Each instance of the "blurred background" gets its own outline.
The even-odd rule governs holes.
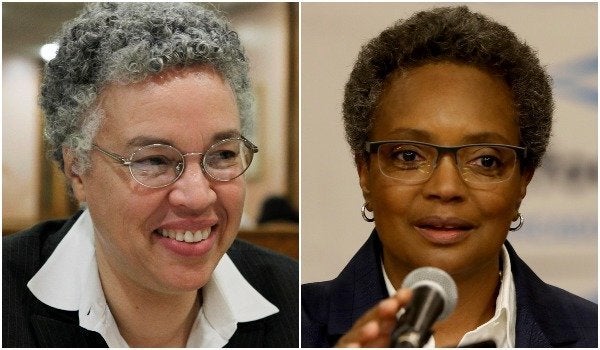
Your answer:
[[[526,222],[520,231],[510,233],[508,238],[521,256],[543,280],[591,300],[597,301],[598,252],[597,161],[597,3],[467,3],[469,7],[505,24],[537,51],[540,59],[553,77],[556,106],[553,133],[550,147],[542,168],[537,170],[521,209]],[[302,49],[301,53],[302,133],[301,209],[302,215],[302,282],[331,279],[337,275],[367,238],[374,226],[361,220],[360,209],[363,201],[353,160],[344,138],[341,110],[344,87],[361,46],[397,20],[408,17],[416,11],[443,5],[432,3],[303,3],[301,7]]]
[[[297,259],[298,253],[298,78],[298,3],[216,3],[211,5],[226,15],[239,35],[250,59],[250,74],[257,101],[257,112],[252,135],[247,135],[261,149],[246,176],[248,186],[242,228],[241,237],[280,251]],[[54,34],[60,29],[63,22],[76,16],[83,7],[82,3],[14,3],[2,3],[2,221],[3,235],[24,229],[42,220],[67,217],[78,207],[68,199],[61,171],[46,159],[42,137],[42,115],[37,103],[43,60],[40,55],[40,48],[51,41]]]

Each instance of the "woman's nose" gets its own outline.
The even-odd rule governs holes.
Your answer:
[[[423,187],[424,195],[428,198],[439,200],[445,202],[458,201],[462,201],[466,196],[467,187],[458,168],[455,158],[452,154],[446,154],[440,157],[436,165],[432,170],[433,172],[428,180],[424,183]]]
[[[205,210],[215,203],[217,197],[216,193],[212,187],[212,183],[209,176],[204,173],[198,160],[194,157],[186,160],[185,168],[179,179],[173,185],[169,197],[170,202],[176,207],[184,208],[195,212]]]

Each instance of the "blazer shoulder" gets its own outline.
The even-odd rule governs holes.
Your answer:
[[[261,269],[264,268],[270,272],[279,275],[286,279],[291,278],[295,278],[295,282],[297,287],[299,265],[297,261],[290,258],[284,255],[242,240],[236,239],[228,251],[228,254],[236,266],[244,276],[248,275],[261,274]]]
[[[278,308],[279,312],[262,320],[249,323],[245,326],[251,327],[251,323],[261,324],[264,328],[264,333],[262,347],[298,347],[298,313],[299,273],[298,262],[286,256],[241,240],[236,239],[227,253],[244,277],[261,295]],[[239,343],[231,343],[239,345]]]
[[[33,257],[40,257],[42,264],[48,258],[81,214],[82,210],[68,219],[46,221],[38,224],[30,228],[8,236],[3,237],[3,262],[10,262],[14,260],[30,259]]]
[[[528,347],[564,346],[571,347],[597,347],[597,339],[598,335],[597,328],[598,321],[597,304],[557,287],[542,281],[516,253],[510,244],[506,243],[511,259],[511,267],[515,284],[517,304],[517,346]],[[532,336],[532,332],[538,334]]]
[[[331,306],[331,292],[334,281],[330,281],[312,282],[301,285],[301,333],[302,347],[309,347],[313,348],[320,347],[332,347],[335,343],[337,338],[331,336],[329,327]]]
[[[232,245],[228,251],[228,255],[232,260],[237,268],[251,285],[270,301],[274,303],[277,301],[283,302],[282,298],[286,298],[294,297],[297,311],[298,297],[298,289],[299,273],[298,262],[281,254],[262,248],[241,240],[236,240]]]
[[[595,303],[555,286],[547,285],[554,301],[554,305],[547,305],[549,309],[557,305],[561,305],[560,310],[561,321],[564,322],[561,329],[556,329],[556,332],[564,332],[567,327],[570,331],[577,335],[575,343],[571,344],[572,347],[589,347],[598,348],[598,305]]]
[[[57,238],[56,234],[65,224],[64,220],[43,222],[26,230],[3,237],[2,245],[3,255],[3,282],[9,276],[16,279],[28,281],[37,271],[49,256],[59,243],[63,236]]]
[[[553,285],[549,285],[550,290],[551,289],[558,299],[562,301],[572,313],[579,315],[580,317],[593,316],[597,324],[597,315],[598,305],[591,301],[569,292]]]
[[[551,290],[557,303],[561,303],[564,307],[562,309],[569,313],[572,320],[577,320],[582,328],[589,329],[595,334],[597,340],[598,310],[598,305],[593,302],[555,286],[551,285],[548,285],[549,290]]]
[[[40,302],[31,293],[27,287],[28,282],[42,266],[48,257],[64,236],[59,234],[66,223],[62,220],[45,222],[28,229],[3,238],[3,268],[3,285],[2,310],[3,320],[3,347],[36,347],[41,345],[37,343],[31,318],[32,312],[40,306]]]
[[[306,312],[308,316],[317,316],[317,314],[322,314],[329,309],[329,304],[331,289],[334,281],[329,281],[314,282],[306,283],[301,285],[302,309]]]

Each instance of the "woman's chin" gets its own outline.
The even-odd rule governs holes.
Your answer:
[[[206,285],[210,279],[211,274],[196,270],[194,271],[167,271],[163,276],[159,276],[157,284],[159,285],[159,289],[166,293],[174,293],[176,294],[197,291]]]

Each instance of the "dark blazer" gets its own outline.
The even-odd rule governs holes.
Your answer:
[[[381,269],[381,244],[375,230],[366,242],[343,270],[338,277],[330,281],[305,284],[301,288],[302,302],[302,347],[332,347],[342,335],[346,333],[360,316],[382,299],[388,296]],[[543,282],[535,274],[517,255],[509,243],[505,242],[510,258],[516,293],[516,347],[597,347],[597,325],[598,321],[597,304],[591,302]]]
[[[31,293],[26,284],[43,265],[77,219],[79,213],[67,221],[49,221],[22,232],[3,238],[3,320],[2,347],[107,347],[106,343],[99,334],[79,327],[78,313],[74,311],[65,311],[52,308],[41,302]],[[227,253],[241,273],[256,290],[279,309],[278,313],[256,321],[240,323],[226,347],[298,347],[298,263],[291,259],[255,246],[243,241],[236,240]]]

